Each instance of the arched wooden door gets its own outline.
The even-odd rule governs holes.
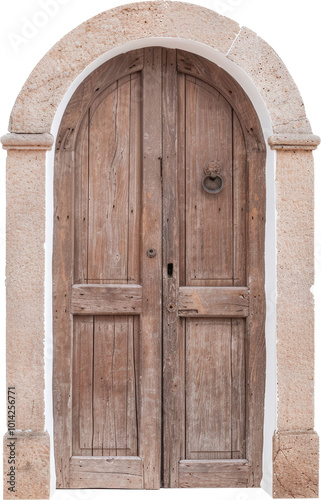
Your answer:
[[[265,368],[264,228],[265,224],[265,148],[259,121],[249,99],[240,87],[225,71],[201,57],[182,51],[155,47],[122,54],[101,66],[80,85],[68,105],[61,124],[56,145],[53,274],[54,376],[54,427],[57,486],[63,488],[243,487],[259,485],[261,478]]]

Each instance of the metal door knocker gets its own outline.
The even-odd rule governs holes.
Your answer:
[[[204,169],[205,176],[203,177],[202,184],[203,189],[207,192],[211,194],[215,194],[221,191],[223,187],[223,179],[219,174],[221,169],[218,162],[209,162]]]

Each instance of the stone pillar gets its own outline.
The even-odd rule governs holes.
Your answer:
[[[0,139],[4,148],[8,150],[7,163],[7,249],[6,272],[7,307],[7,386],[13,388],[10,396],[14,394],[15,404],[14,426],[10,429],[14,432],[4,435],[4,499],[50,498],[50,453],[49,434],[45,431],[44,372],[44,325],[45,231],[45,199],[46,151],[52,147],[53,137],[49,134],[8,134]],[[14,491],[7,490],[10,486],[8,475],[12,466],[11,474],[15,484]],[[8,463],[10,450],[14,462]]]
[[[276,193],[277,293],[276,313],[277,319],[277,427],[273,442],[273,497],[278,498],[318,498],[319,447],[317,434],[313,431],[314,423],[314,304],[311,290],[314,280],[314,184],[312,149],[316,148],[320,141],[318,137],[308,134],[283,134],[270,137],[269,142],[271,148],[277,150],[275,187]]]

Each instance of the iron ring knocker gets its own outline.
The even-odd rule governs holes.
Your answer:
[[[204,167],[205,176],[203,177],[202,184],[203,189],[208,193],[213,194],[219,193],[223,187],[223,178],[219,175],[220,171],[220,165],[216,162],[210,162]]]

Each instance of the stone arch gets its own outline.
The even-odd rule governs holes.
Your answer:
[[[137,39],[162,37],[183,38],[198,42],[211,47],[236,64],[249,76],[262,96],[270,115],[274,133],[311,133],[311,128],[306,116],[303,102],[297,87],[283,62],[269,45],[252,31],[247,28],[241,28],[236,22],[208,9],[199,6],[177,2],[150,1],[125,5],[103,12],[82,24],[62,38],[43,58],[31,73],[17,98],[10,118],[9,131],[15,133],[39,133],[50,132],[51,124],[56,111],[61,100],[74,79],[94,60],[115,47]]]
[[[37,397],[36,402],[30,391],[34,377],[39,378],[38,395],[44,391],[44,360],[42,348],[44,307],[45,175],[45,151],[51,149],[53,138],[50,133],[55,115],[64,96],[77,77],[94,61],[116,48],[134,41],[154,38],[188,39],[210,48],[239,67],[253,83],[263,100],[270,116],[273,133],[268,142],[272,149],[276,149],[276,209],[278,216],[276,229],[277,243],[277,352],[278,416],[276,433],[274,439],[274,496],[316,496],[318,463],[316,457],[318,438],[313,430],[313,301],[310,289],[313,282],[313,162],[311,150],[319,145],[319,138],[313,135],[299,91],[283,62],[268,44],[249,29],[240,27],[237,23],[210,10],[190,4],[178,2],[148,1],[121,6],[102,13],[87,21],[61,39],[41,60],[30,75],[18,96],[11,114],[8,134],[2,138],[3,147],[8,150],[8,226],[13,238],[8,240],[7,287],[10,303],[8,307],[8,385],[18,384],[24,413],[18,422],[20,445],[26,452],[25,459],[32,465],[27,473],[21,460],[21,480],[25,485],[23,494],[45,498],[49,496],[49,438],[44,428],[44,399]],[[25,336],[25,352],[16,356],[13,346],[18,333]],[[299,194],[296,188],[296,177],[305,170],[305,185]],[[38,353],[37,362],[30,368],[28,359],[31,352]],[[43,465],[41,472],[37,466],[40,452]],[[26,298],[25,289],[30,289],[32,293]],[[26,323],[25,318],[34,318],[34,322]],[[34,467],[36,480],[29,471]],[[30,448],[30,439],[37,444]],[[21,167],[25,173],[21,179]],[[30,233],[35,235],[31,242]]]

